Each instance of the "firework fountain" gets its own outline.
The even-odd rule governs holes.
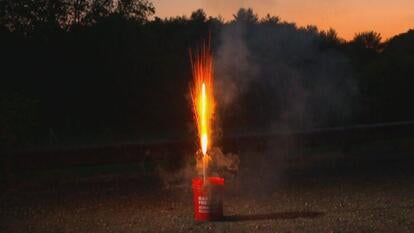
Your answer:
[[[218,220],[223,216],[222,203],[222,192],[224,184],[224,179],[219,177],[209,177],[208,174],[209,163],[212,158],[208,155],[212,142],[212,122],[214,114],[215,104],[213,88],[214,80],[213,63],[213,59],[210,48],[209,43],[203,45],[201,49],[195,53],[190,52],[193,80],[190,90],[192,101],[194,116],[197,128],[201,153],[201,163],[197,166],[201,171],[201,177],[194,178],[192,183],[194,198],[195,220]]]

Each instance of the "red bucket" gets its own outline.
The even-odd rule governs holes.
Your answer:
[[[222,219],[223,215],[223,203],[222,196],[223,198],[224,179],[219,177],[208,177],[205,186],[202,178],[194,178],[192,181],[193,196],[194,212],[194,216],[196,221],[214,221]]]

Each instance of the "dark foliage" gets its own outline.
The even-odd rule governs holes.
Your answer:
[[[20,1],[4,0],[0,2],[0,26],[1,76],[0,81],[1,105],[0,128],[2,144],[22,145],[105,142],[176,137],[185,137],[192,125],[192,116],[187,94],[191,75],[188,52],[211,34],[215,53],[223,42],[220,36],[222,31],[236,24],[242,24],[249,30],[261,33],[274,30],[292,35],[278,41],[289,43],[296,40],[298,53],[293,52],[281,57],[287,59],[293,67],[300,67],[298,73],[314,72],[315,62],[320,56],[333,53],[340,54],[350,61],[354,75],[350,79],[358,85],[358,97],[353,97],[352,116],[318,123],[318,127],[351,124],[414,119],[414,114],[409,105],[412,98],[411,79],[414,74],[414,31],[410,31],[382,43],[379,33],[371,32],[357,34],[354,40],[347,42],[339,38],[334,30],[319,32],[316,27],[300,28],[269,15],[260,20],[251,9],[242,9],[234,15],[234,20],[226,23],[220,18],[208,18],[202,10],[193,11],[190,18],[182,17],[149,20],[155,10],[152,4],[145,0],[24,0]],[[261,128],[267,127],[276,120],[286,120],[285,110],[291,102],[285,100],[293,92],[282,87],[288,82],[300,82],[302,87],[317,85],[308,79],[292,79],[272,83],[252,81],[249,89],[235,99],[231,108],[220,109],[220,120],[224,128],[234,129],[240,124]],[[247,33],[243,35],[255,61],[271,66],[279,54],[272,54],[272,50],[261,50],[263,41],[256,40],[255,35]],[[299,59],[304,42],[299,38],[305,38],[311,44],[317,44],[318,51]],[[324,65],[323,61],[316,66]]]

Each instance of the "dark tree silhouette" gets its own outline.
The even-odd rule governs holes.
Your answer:
[[[265,24],[278,24],[280,22],[280,18],[276,16],[272,16],[269,14],[268,13],[265,17],[260,20],[260,23]]]
[[[0,81],[0,117],[2,143],[16,141],[15,147],[71,143],[110,142],[168,137],[185,137],[192,122],[192,115],[186,95],[191,77],[188,50],[195,47],[211,33],[214,53],[226,72],[219,74],[247,83],[242,93],[238,95],[231,106],[227,106],[220,119],[225,127],[236,130],[242,126],[267,129],[276,122],[281,121],[299,127],[306,126],[306,122],[313,120],[321,127],[358,123],[371,123],[394,120],[405,120],[414,118],[414,113],[406,107],[413,98],[410,78],[413,74],[413,31],[404,33],[383,43],[379,34],[374,32],[359,33],[353,40],[346,42],[332,29],[320,32],[314,25],[302,28],[270,15],[260,19],[252,9],[240,9],[234,16],[234,20],[227,22],[218,17],[207,17],[202,9],[194,11],[189,17],[183,16],[164,19],[151,17],[154,13],[154,6],[147,0],[2,0],[0,4],[0,62],[2,69]],[[350,83],[354,83],[359,93],[357,107],[351,106],[352,119],[344,117],[338,100],[332,97],[339,91],[347,99],[353,99],[352,93],[343,90]],[[302,113],[313,107],[319,115],[312,117]],[[17,119],[15,114],[28,118]],[[235,89],[243,87],[235,85]]]
[[[381,34],[373,31],[368,31],[370,32],[365,32],[357,33],[351,42],[353,44],[359,47],[369,49],[375,51],[380,51],[382,45],[381,40]]]
[[[151,2],[144,0],[23,0],[19,1],[5,0],[0,2],[0,11],[1,23],[7,27],[12,31],[16,31],[26,33],[31,33],[35,31],[39,31],[39,33],[46,34],[45,30],[55,31],[58,29],[66,29],[71,25],[90,25],[105,17],[116,14],[126,19],[130,19],[141,22],[145,21],[154,14],[155,9]]]
[[[117,7],[116,12],[120,14],[122,16],[128,19],[133,19],[139,21],[145,21],[151,16],[155,13],[155,9],[152,3],[146,0],[120,0],[118,1],[117,2]]]
[[[207,20],[207,16],[203,9],[199,9],[195,11],[191,14],[190,19],[194,21],[203,22],[205,22]]]
[[[241,8],[237,13],[233,15],[234,19],[234,21],[239,22],[241,22],[251,24],[257,23],[259,19],[256,13],[254,13],[253,9],[249,8],[245,9],[246,8]]]
[[[7,0],[1,2],[0,9],[0,15],[2,19],[2,23],[7,26],[10,30],[27,33],[36,30],[42,30],[46,28],[51,30],[55,30],[65,25],[68,19],[67,16],[68,8],[66,2],[64,1],[36,0],[25,0],[17,1]]]
[[[330,48],[339,49],[345,42],[343,39],[339,38],[339,37],[337,33],[334,29],[330,28],[329,30],[325,31],[321,31],[320,34],[322,41],[322,46],[325,48]]]

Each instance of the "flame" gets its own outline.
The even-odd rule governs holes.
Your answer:
[[[197,126],[201,149],[201,150],[205,158],[211,142],[211,124],[214,112],[214,107],[215,103],[213,95],[213,58],[209,46],[204,45],[201,51],[191,56],[192,71],[193,79],[193,84],[191,87],[191,95],[193,106],[193,110]]]

